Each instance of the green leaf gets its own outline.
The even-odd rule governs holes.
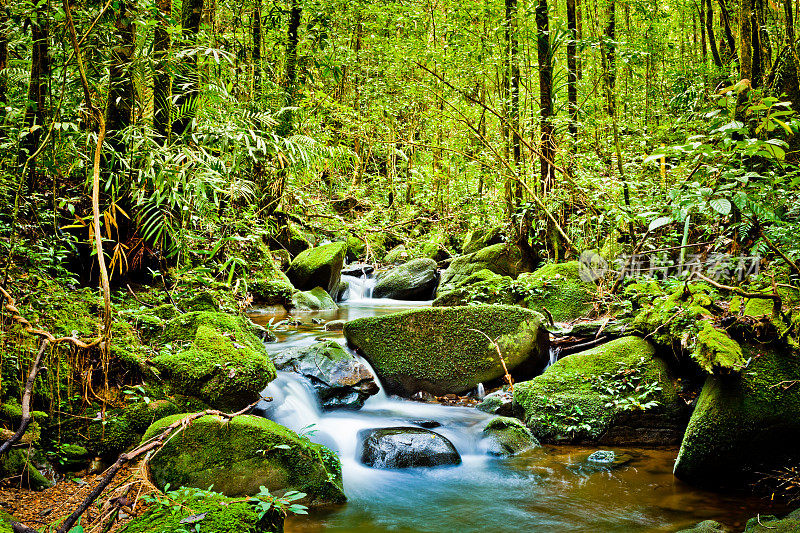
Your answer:
[[[710,201],[709,204],[715,211],[724,216],[726,216],[730,214],[732,207],[731,202],[726,199],[722,198],[715,198]]]
[[[673,218],[670,216],[664,216],[656,219],[651,222],[648,227],[648,231],[652,232],[659,228],[667,225],[673,222]]]

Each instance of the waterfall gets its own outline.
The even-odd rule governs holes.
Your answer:
[[[558,359],[561,351],[561,347],[556,346],[556,347],[551,346],[549,350],[549,360],[546,366],[545,365],[545,370],[554,364]]]
[[[345,300],[349,302],[360,301],[372,299],[372,292],[376,282],[376,278],[370,278],[367,274],[363,274],[360,278],[358,277],[346,275],[341,276],[342,281],[346,281],[349,285],[349,289]]]

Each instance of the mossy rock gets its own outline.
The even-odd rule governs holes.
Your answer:
[[[744,533],[800,533],[800,508],[782,519],[772,516],[759,516],[749,519],[745,528]]]
[[[729,533],[729,530],[725,526],[718,522],[713,520],[707,520],[697,524],[693,527],[681,530],[675,533]]]
[[[499,347],[509,370],[515,369],[524,374],[531,374],[541,369],[548,359],[549,335],[541,326],[542,316],[532,311],[505,306],[481,306],[471,307],[418,309],[377,317],[359,319],[347,322],[344,327],[344,334],[350,344],[365,356],[390,390],[410,395],[420,391],[426,391],[434,394],[461,393],[472,389],[480,383],[500,378],[504,373],[500,358],[490,339],[494,339]]]
[[[32,458],[29,453],[29,449],[12,449],[1,457],[0,455],[0,479],[14,478],[14,484],[21,483],[22,486],[36,491],[43,490],[52,486],[52,483],[39,472],[32,464]]]
[[[277,280],[273,279],[261,279],[255,281],[250,284],[249,289],[253,297],[253,303],[261,305],[289,305],[296,290],[288,281]]]
[[[203,491],[199,492],[189,488],[169,492],[170,502],[179,501],[180,505],[169,504],[163,505],[151,505],[145,513],[129,522],[122,531],[126,533],[185,533],[189,531],[200,533],[283,533],[284,514],[274,509],[261,516],[260,510],[250,502],[223,496],[217,493]]]
[[[395,247],[388,252],[384,258],[384,262],[387,264],[396,264],[403,263],[411,259],[412,257],[410,253],[407,249],[405,245],[402,244]]]
[[[309,291],[295,291],[292,297],[291,306],[294,310],[304,312],[326,310],[335,310],[339,308],[334,300],[326,290],[320,287],[317,287]]]
[[[312,245],[305,234],[297,228],[293,222],[288,222],[281,227],[279,231],[270,241],[270,246],[276,249],[286,249],[293,257],[312,247]]]
[[[1,508],[0,509],[0,533],[14,533],[11,524],[14,522],[18,522],[18,520],[10,514]]]
[[[581,277],[581,264],[577,261],[561,263],[552,263],[544,266],[529,274],[525,273],[520,275],[516,281],[516,290],[522,298],[522,303],[525,307],[541,311],[544,307],[549,311],[555,321],[563,322],[570,321],[587,315],[592,312],[594,299],[597,293],[597,287],[594,282],[584,281]]]
[[[512,277],[497,274],[487,269],[482,269],[455,283],[453,290],[443,293],[439,290],[436,298],[431,305],[435,307],[444,307],[468,305],[475,303],[513,305],[518,304],[518,299],[511,294],[509,290],[513,281]]]
[[[462,253],[465,254],[476,252],[483,248],[505,242],[506,238],[505,230],[503,226],[492,226],[494,227],[473,229],[466,234],[462,246]]]
[[[656,356],[654,348],[647,340],[629,336],[615,340],[589,350],[560,359],[539,376],[530,381],[514,384],[514,409],[522,409],[527,424],[538,439],[549,442],[568,441],[591,441],[620,444],[667,444],[679,441],[684,424],[682,401],[678,396],[675,385],[669,375],[666,363]]]
[[[484,248],[476,252],[454,258],[450,265],[442,274],[441,280],[437,295],[443,294],[456,288],[460,282],[480,270],[487,269],[497,274],[515,278],[522,272],[530,271],[532,265],[528,259],[524,257],[520,248],[514,245],[501,243]]]
[[[499,456],[512,456],[529,450],[539,446],[539,443],[528,428],[518,419],[501,416],[493,419],[487,424],[483,431],[483,435],[488,441],[488,445],[487,452],[492,455]]]
[[[205,290],[201,290],[185,301],[181,302],[181,307],[185,312],[196,311],[203,311],[220,312],[220,305],[212,291]]]
[[[267,353],[262,341],[257,335],[263,335],[263,328],[259,328],[245,316],[203,311],[184,313],[165,323],[161,334],[158,340],[159,344],[173,344],[188,343],[194,340],[198,328],[202,325],[216,329],[237,342],[246,345],[253,350],[266,355]],[[275,340],[274,335],[270,338],[265,340]]]
[[[710,321],[702,321],[702,329],[698,332],[695,346],[692,357],[706,372],[711,373],[721,370],[728,370],[739,371],[746,367],[747,362],[745,361],[740,344],[732,339],[722,330],[714,327]]]
[[[275,368],[260,342],[255,344],[247,335],[239,339],[239,332],[219,329],[213,326],[202,324],[197,327],[194,342],[190,348],[176,353],[163,352],[152,360],[152,364],[158,369],[161,377],[168,383],[173,392],[196,397],[214,407],[224,409],[233,409],[240,408],[258,399],[261,391],[276,377]],[[261,349],[254,349],[254,345],[259,345]]]
[[[335,290],[341,278],[341,273],[347,249],[346,242],[336,242],[306,250],[299,254],[292,262],[287,272],[287,276],[296,289],[303,291],[311,290],[317,287],[322,287],[330,294]]]
[[[207,488],[213,485],[214,490],[231,497],[245,496],[257,494],[262,484],[272,492],[295,490],[308,494],[302,503],[309,505],[344,502],[346,498],[342,486],[341,467],[338,457],[324,446],[319,445],[268,419],[249,415],[242,415],[230,420],[224,420],[217,416],[205,416],[197,420],[166,443],[162,449],[149,462],[154,483],[162,490],[165,485]],[[144,441],[161,432],[165,427],[187,415],[179,414],[162,419],[150,426],[142,439]]]
[[[766,472],[769,468],[800,460],[800,452],[796,444],[800,436],[800,388],[780,386],[800,379],[800,360],[796,355],[771,348],[743,346],[745,357],[752,358],[749,366],[739,374],[720,375],[707,378],[683,439],[674,470],[676,476],[690,483],[706,487],[740,486],[750,480],[755,472]]]
[[[437,264],[433,259],[414,259],[378,276],[373,292],[373,298],[390,298],[402,300],[430,300],[435,292],[438,280]]]

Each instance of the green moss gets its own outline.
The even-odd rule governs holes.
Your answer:
[[[706,381],[686,431],[675,466],[675,475],[691,483],[716,487],[739,482],[772,463],[799,459],[796,443],[800,435],[800,419],[796,416],[800,409],[800,388],[781,386],[800,379],[800,360],[795,355],[761,347],[746,346],[743,347],[744,358],[753,360],[741,374],[710,376]]]
[[[276,376],[274,366],[260,343],[232,327],[228,329],[219,329],[213,326],[201,324],[197,328],[194,341],[190,349],[174,353],[164,352],[153,359],[152,363],[175,392],[194,396],[214,407],[223,408],[239,408],[257,399],[259,394]],[[253,346],[261,346],[259,351]]]
[[[194,311],[204,311],[219,312],[221,307],[211,291],[203,290],[196,293],[192,297],[181,303],[181,307],[185,312]]]
[[[466,235],[462,244],[462,253],[465,254],[476,252],[488,246],[503,243],[505,240],[505,232],[503,226],[494,226],[489,228],[479,228],[469,231]]]
[[[338,457],[325,447],[311,442],[279,424],[257,416],[243,415],[227,421],[212,415],[197,420],[169,441],[150,461],[150,468],[156,485],[162,488],[168,483],[172,486],[189,486],[206,489],[213,484],[215,490],[230,496],[237,496],[257,494],[262,484],[272,491],[295,490],[307,493],[309,503],[322,503],[343,502],[345,498],[342,488],[341,469]],[[167,426],[185,416],[179,414],[159,420],[150,427],[143,437],[143,441],[159,433]]]
[[[328,293],[319,286],[309,291],[295,291],[292,297],[292,307],[299,311],[334,310],[338,309],[338,306]]]
[[[0,478],[8,478],[15,477],[15,483],[21,482],[22,486],[35,490],[42,490],[51,486],[53,484],[39,472],[31,463],[27,450],[23,449],[11,449],[9,452],[0,457]]]
[[[493,455],[497,455],[508,456],[517,454],[540,445],[531,432],[522,422],[515,418],[502,417],[498,417],[491,420],[484,429],[483,433],[490,441],[488,452]]]
[[[255,335],[252,323],[247,317],[213,312],[200,311],[186,313],[166,322],[159,340],[162,343],[169,343],[174,344],[191,342],[195,337],[198,328],[202,325],[218,330],[237,342],[246,345],[256,352],[266,355],[267,351],[260,339]]]
[[[10,514],[4,510],[0,508],[0,533],[13,533],[13,530],[11,526],[11,522],[17,522],[17,519]]]
[[[718,522],[711,520],[707,520],[697,524],[693,527],[686,529],[681,530],[675,533],[727,533],[728,531],[723,525]]]
[[[455,283],[453,290],[444,293],[437,291],[437,296],[432,305],[436,307],[468,305],[476,303],[514,305],[518,304],[518,299],[512,296],[509,290],[513,282],[512,277],[499,275],[487,269],[482,269]]]
[[[407,300],[425,300],[431,297],[438,281],[437,274],[437,265],[434,260],[422,258],[410,261],[378,276],[373,292],[373,298],[391,298]]]
[[[480,270],[487,269],[494,273],[515,278],[522,272],[530,271],[530,264],[523,256],[519,247],[501,243],[484,248],[476,252],[455,258],[450,265],[442,274],[441,283],[436,295],[440,295],[450,291],[457,287],[459,283]]]
[[[405,245],[402,244],[395,247],[386,254],[384,258],[384,262],[388,264],[392,264],[401,263],[405,262],[412,258],[411,254],[410,254]]]
[[[529,274],[521,274],[516,281],[516,290],[523,298],[523,302],[526,307],[539,310],[546,307],[556,321],[569,321],[589,314],[593,309],[593,304],[597,291],[597,286],[592,282],[583,281],[580,277],[581,267],[578,261],[548,264]]]
[[[270,305],[289,305],[292,299],[292,296],[295,291],[294,287],[287,281],[261,279],[252,283],[249,288],[256,303]]]
[[[747,366],[740,345],[728,336],[725,332],[714,327],[710,321],[702,321],[702,328],[697,335],[697,340],[692,356],[706,372],[712,373],[721,369],[738,371]]]
[[[287,272],[288,278],[298,290],[309,290],[320,286],[330,293],[336,288],[340,279],[340,274],[347,250],[347,245],[343,242],[336,242],[303,251],[295,258]]]
[[[613,433],[629,422],[623,415],[627,412],[646,411],[663,416],[662,427],[672,428],[678,415],[676,406],[680,403],[674,384],[670,378],[665,363],[654,355],[654,348],[649,342],[637,337],[624,337],[587,351],[562,358],[533,380],[516,384],[514,388],[514,404],[524,410],[526,423],[538,438],[547,441],[580,440],[594,440],[604,437],[612,438]],[[646,442],[651,436],[639,435],[640,442]],[[646,398],[639,397],[646,390],[650,391]],[[656,401],[657,405],[644,405]]]
[[[437,394],[452,392],[459,393],[471,389],[479,383],[501,377],[504,373],[496,350],[482,332],[491,339],[496,339],[509,369],[519,366],[532,370],[543,365],[547,358],[548,334],[540,325],[542,316],[532,311],[505,306],[470,307],[418,309],[379,317],[356,319],[345,324],[344,333],[349,343],[363,353],[390,388],[412,394],[422,389]]]
[[[283,516],[277,511],[270,512],[261,517],[258,508],[248,502],[225,497],[214,493],[191,491],[191,489],[184,489],[169,493],[169,499],[163,496],[164,503],[151,505],[145,513],[134,519],[122,531],[126,533],[185,533],[190,530],[199,533],[281,533],[283,529]],[[181,521],[200,516],[200,520],[191,525]]]
[[[744,533],[800,533],[800,510],[796,510],[783,519],[779,519],[774,516],[757,516],[748,520],[745,528]]]

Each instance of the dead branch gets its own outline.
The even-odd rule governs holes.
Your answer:
[[[770,294],[751,292],[745,291],[737,287],[722,285],[698,272],[695,272],[694,275],[715,288],[731,292],[747,299],[767,299],[773,301],[773,316],[781,316],[782,310],[782,298],[776,293]]]
[[[507,367],[501,351],[500,347],[496,341],[490,338],[487,334],[480,330],[472,328],[468,328],[469,331],[474,331],[484,336],[493,346],[497,352],[499,358],[502,366],[505,373],[505,378],[509,386],[510,391],[513,392],[513,380]]]
[[[33,389],[36,376],[40,369],[42,357],[47,348],[50,343],[48,339],[44,338],[41,344],[36,358],[33,364],[26,382],[21,403],[21,421],[18,429],[13,436],[0,445],[0,456],[7,451],[22,438],[26,431],[32,420],[31,409],[30,410]]]

